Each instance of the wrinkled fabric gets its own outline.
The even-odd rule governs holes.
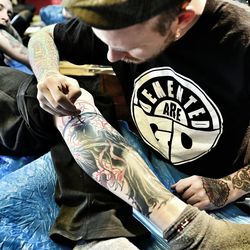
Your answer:
[[[10,173],[14,172],[14,171],[19,169],[23,166],[27,164],[33,160],[34,160],[35,157],[29,156],[20,157],[12,156],[11,157],[7,156],[0,156],[0,179],[2,178]]]
[[[219,250],[223,249],[232,250],[249,250],[250,244],[250,240],[249,236],[250,232],[250,226],[245,224],[245,225],[233,223],[216,219],[210,216],[203,211],[199,212],[198,208],[193,207],[189,205],[172,225],[165,235],[169,232],[173,232],[172,237],[169,241],[170,248],[176,250],[192,249],[207,250],[213,249],[214,250]],[[184,218],[191,219],[193,216],[193,221],[187,225],[184,229],[179,231],[175,231],[181,224]]]
[[[52,241],[48,236],[48,232],[52,223],[55,219],[59,210],[53,199],[56,179],[49,152],[40,158],[2,177],[0,181],[0,249],[3,250],[25,249],[32,250],[40,250],[44,249],[48,250],[65,250],[69,248],[61,246]],[[11,160],[16,163],[15,167],[22,164],[23,159],[18,160],[14,158]],[[7,158],[1,158],[2,160]]]
[[[39,12],[41,19],[46,25],[49,25],[61,22],[65,22],[67,19],[64,17],[63,12],[63,6],[59,5],[48,5],[43,7],[42,7]]]

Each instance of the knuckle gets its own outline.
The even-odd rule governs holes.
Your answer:
[[[207,197],[207,192],[203,189],[201,192],[201,194],[203,197]]]
[[[198,175],[194,175],[193,178],[195,181],[199,180],[200,179]]]
[[[45,83],[43,82],[38,82],[37,87],[38,90],[43,91],[45,88]]]
[[[40,107],[44,109],[46,107],[44,103],[40,101],[39,102]]]
[[[54,102],[56,103],[53,103],[53,108],[57,110],[60,110],[60,106],[58,102]]]
[[[53,106],[56,108],[59,108],[60,106],[60,104],[65,103],[65,97],[61,95],[59,96],[54,97],[54,101],[53,104],[54,102]]]
[[[37,95],[37,99],[38,101],[40,106],[44,106],[45,100],[44,96],[39,94]]]

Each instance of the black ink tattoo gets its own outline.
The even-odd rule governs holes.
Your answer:
[[[230,190],[227,183],[221,180],[222,179],[218,180],[209,178],[202,177],[203,187],[205,190],[207,195],[208,195],[210,202],[214,204],[217,207],[221,207],[225,205],[228,199]]]
[[[19,49],[19,53],[25,55],[27,54],[27,48],[19,41],[6,31],[4,30],[2,30],[1,33],[8,41],[9,45],[13,48],[11,49]]]
[[[222,179],[226,181],[231,181],[232,179],[230,175],[229,175],[227,176],[226,176],[220,179]]]
[[[247,166],[242,169],[241,169],[235,173],[235,174],[232,178],[232,183],[234,188],[236,189],[240,189],[246,192],[249,192],[250,190],[250,166]]]

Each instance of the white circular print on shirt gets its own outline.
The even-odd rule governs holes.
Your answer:
[[[191,80],[177,73],[172,69],[168,67],[163,67],[159,68],[154,68],[141,74],[135,81],[134,91],[131,102],[131,110],[133,119],[144,141],[168,159],[174,164],[183,164],[194,160],[209,152],[217,143],[219,138],[222,133],[223,125],[222,117],[218,109],[212,101],[200,87]]]

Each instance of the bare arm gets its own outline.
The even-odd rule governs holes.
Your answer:
[[[54,25],[46,27],[39,31],[31,37],[28,46],[28,50],[30,63],[34,73],[38,80],[38,93],[37,97],[41,107],[48,112],[54,115],[62,116],[65,115],[76,115],[79,111],[75,108],[74,102],[78,97],[81,93],[78,82],[75,79],[62,75],[59,70],[59,57],[56,45],[55,45],[53,37]]]
[[[14,59],[28,66],[29,66],[29,62],[28,57],[27,48],[19,41],[6,31],[2,29],[1,31],[0,29],[0,48],[4,53],[7,57]]]

